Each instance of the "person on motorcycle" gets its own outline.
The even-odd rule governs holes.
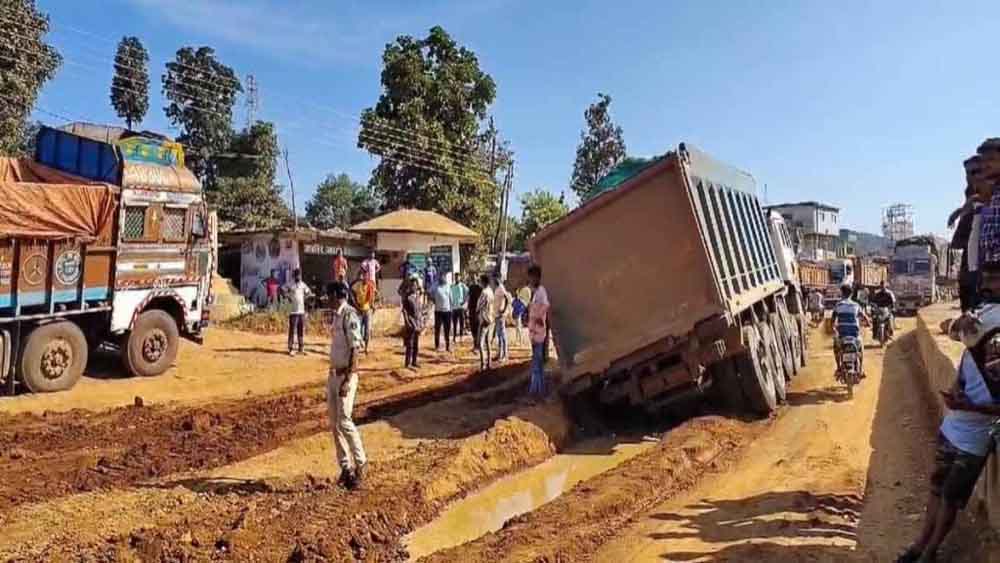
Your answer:
[[[888,287],[883,279],[879,284],[879,288],[872,297],[872,304],[876,307],[883,307],[888,309],[889,315],[889,335],[890,339],[894,335],[895,327],[894,310],[896,303],[896,298],[894,294]]]
[[[858,341],[858,349],[859,364],[862,376],[864,375],[863,351],[864,347],[861,326],[862,321],[869,322],[868,317],[864,310],[857,302],[852,299],[853,288],[846,284],[841,287],[842,300],[837,303],[833,310],[833,319],[835,330],[834,346],[838,372],[840,368],[840,343],[843,338],[852,337]]]

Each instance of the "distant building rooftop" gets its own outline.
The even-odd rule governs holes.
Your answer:
[[[411,209],[401,209],[380,216],[351,227],[350,231],[362,233],[387,232],[404,232],[448,236],[472,240],[479,238],[479,234],[459,223],[435,212]]]
[[[767,206],[766,209],[772,209],[777,210],[782,208],[797,207],[812,207],[827,211],[839,212],[840,209],[831,205],[826,204],[815,201],[802,201],[804,202],[790,203],[783,203]]]

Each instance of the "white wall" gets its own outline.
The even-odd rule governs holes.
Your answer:
[[[408,233],[381,232],[377,236],[376,250],[385,251],[399,251],[415,253],[429,253],[432,246],[451,246],[452,252],[453,275],[461,270],[459,245],[461,240],[454,237]],[[391,279],[381,279],[379,290],[384,301],[395,304],[399,304],[398,290],[401,280]]]

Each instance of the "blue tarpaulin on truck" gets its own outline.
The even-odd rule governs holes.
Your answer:
[[[663,156],[650,158],[626,158],[610,172],[599,181],[589,195],[589,199],[595,197],[601,194],[615,189],[628,180],[662,159]]]

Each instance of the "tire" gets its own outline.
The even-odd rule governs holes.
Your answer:
[[[150,310],[144,312],[138,317],[132,330],[126,337],[122,350],[123,361],[127,370],[133,375],[146,377],[160,375],[172,365],[176,357],[179,345],[179,332],[175,320],[163,310]]]
[[[802,352],[801,355],[801,367],[805,367],[807,365],[808,353],[808,343],[809,329],[810,329],[808,321],[800,314],[796,319],[799,329],[800,343]]]
[[[785,401],[787,393],[787,383],[790,373],[785,370],[784,363],[785,356],[777,336],[772,327],[764,322],[759,329],[765,341],[768,345],[768,359],[771,363],[772,369],[771,373],[773,378],[776,397],[779,403]]]
[[[734,360],[726,359],[713,364],[710,369],[713,379],[712,391],[714,400],[723,408],[730,411],[739,413],[745,411],[747,406],[740,381],[741,377],[736,368]]]
[[[789,339],[789,344],[792,354],[792,363],[794,375],[798,375],[802,367],[804,350],[802,348],[802,338],[800,334],[801,327],[798,323],[797,318],[791,317],[789,321],[790,334]]]
[[[736,363],[745,400],[749,409],[754,413],[763,416],[767,416],[777,408],[777,400],[774,382],[771,372],[773,370],[767,357],[766,346],[754,327],[743,327],[743,339],[746,344],[747,351],[736,359]]]
[[[776,334],[780,339],[784,355],[786,375],[789,381],[798,374],[799,362],[794,342],[797,338],[797,332],[791,321],[791,317],[784,302],[779,303],[779,313],[774,317],[777,324],[771,326],[776,326]]]
[[[27,336],[20,360],[20,374],[23,382],[29,390],[36,393],[61,391],[72,388],[80,379],[88,361],[88,348],[86,338],[78,326],[71,321],[60,321],[37,327]]]

